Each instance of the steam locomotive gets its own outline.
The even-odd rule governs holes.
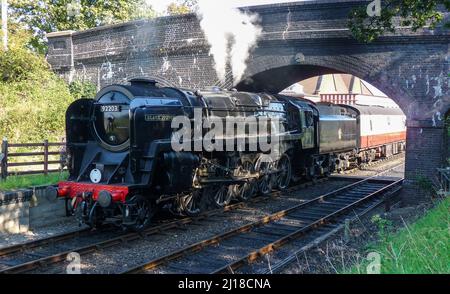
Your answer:
[[[103,88],[94,99],[80,99],[71,104],[66,113],[66,123],[68,180],[59,183],[56,190],[57,196],[65,199],[68,214],[75,215],[80,222],[95,227],[110,222],[138,231],[147,227],[158,210],[164,207],[177,214],[196,215],[207,209],[222,207],[233,201],[246,201],[258,193],[266,194],[275,189],[285,190],[291,182],[303,179],[312,180],[382,157],[398,153],[405,149],[405,118],[401,110],[378,107],[337,105],[318,103],[282,95],[228,91],[216,88],[194,92],[184,89],[158,86],[154,80],[132,79],[128,85],[113,85]],[[226,125],[228,120],[232,121],[231,133],[209,135],[216,125]],[[218,142],[223,142],[232,148],[197,148],[207,136],[216,147]],[[181,132],[180,125],[174,125],[175,118],[183,118],[194,132]],[[272,150],[264,149],[260,141],[269,142]],[[174,146],[182,144],[183,148],[175,151]]]

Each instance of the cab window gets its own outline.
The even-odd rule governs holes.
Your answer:
[[[299,126],[301,130],[303,128],[306,127],[306,123],[305,112],[301,111],[300,112],[300,117]]]
[[[305,114],[305,123],[306,127],[310,127],[313,126],[314,122],[313,115],[312,111],[306,111]]]

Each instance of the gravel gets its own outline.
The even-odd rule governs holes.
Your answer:
[[[68,218],[63,221],[54,225],[37,228],[32,229],[27,232],[18,234],[12,234],[0,233],[0,248],[2,248],[35,240],[47,238],[53,236],[72,231],[81,229],[77,221],[73,218]]]

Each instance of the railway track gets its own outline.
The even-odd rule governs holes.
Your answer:
[[[193,273],[207,273],[211,274],[245,272],[256,272],[251,268],[261,257],[278,250],[282,249],[284,245],[298,243],[301,247],[315,239],[316,235],[320,236],[337,229],[345,219],[351,218],[369,211],[400,190],[403,179],[395,180],[377,179],[377,177],[398,167],[393,168],[366,179],[357,182],[288,209],[276,212],[259,220],[178,250],[169,254],[149,261],[137,267],[126,270],[122,273],[176,273],[180,274]],[[284,260],[277,267],[282,268],[288,261]]]
[[[219,217],[225,213],[244,208],[249,204],[253,204],[280,196],[280,191],[275,191],[266,196],[255,197],[246,203],[240,202],[228,205],[223,208],[205,212],[198,216],[194,217],[186,217],[153,226],[140,233],[133,232],[127,233],[117,233],[117,228],[111,226],[111,230],[99,230],[93,231],[88,228],[69,232],[47,238],[37,240],[11,246],[0,249],[0,274],[17,273],[23,273],[38,269],[47,267],[65,261],[69,253],[76,252],[81,255],[84,255],[107,248],[145,238],[152,235],[163,234],[169,230],[183,229],[187,225],[194,223],[200,223],[214,216]],[[288,193],[309,186],[321,183],[327,180],[327,178],[323,178],[315,182],[308,182],[299,184],[291,187],[284,192]]]
[[[354,173],[358,171],[362,171],[369,170],[369,168],[375,167],[381,164],[398,159],[399,159],[405,156],[405,153],[400,153],[391,156],[376,160],[369,163],[365,163],[360,165],[362,166],[352,168],[344,171],[339,174],[350,174]]]
[[[72,252],[76,252],[81,255],[88,254],[103,249],[133,241],[140,239],[172,229],[180,228],[191,223],[198,222],[214,215],[243,207],[244,203],[238,203],[227,206],[223,209],[210,211],[202,214],[196,217],[188,217],[153,226],[140,233],[133,232],[127,233],[117,233],[117,228],[109,237],[100,236],[105,231],[93,231],[86,229],[65,233],[61,235],[12,246],[0,250],[0,273],[22,273],[46,267],[66,260],[68,254]],[[69,247],[64,241],[77,242],[78,246]],[[87,243],[83,246],[79,246],[80,243]]]
[[[88,228],[69,232],[47,238],[37,240],[11,246],[10,247],[0,248],[0,273],[22,273],[34,270],[47,268],[54,264],[60,263],[66,260],[68,253],[75,252],[84,255],[107,248],[123,244],[148,237],[152,235],[163,234],[169,230],[183,229],[187,225],[193,223],[197,224],[202,222],[213,216],[219,216],[225,212],[236,210],[240,208],[244,208],[249,204],[267,200],[280,195],[280,191],[275,191],[269,195],[254,198],[248,203],[237,203],[229,205],[221,209],[206,212],[196,217],[187,217],[170,221],[153,226],[141,233],[131,233],[117,232],[117,229],[113,227],[110,229],[93,231]],[[302,188],[319,184],[329,179],[323,178],[313,182],[301,183],[289,188],[285,193],[289,193]]]

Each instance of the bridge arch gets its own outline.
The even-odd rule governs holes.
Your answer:
[[[324,56],[321,58],[308,59],[301,55],[293,56],[275,56],[255,58],[249,62],[246,74],[242,80],[235,86],[238,90],[259,92],[262,91],[273,93],[278,93],[284,89],[297,82],[313,77],[328,74],[343,73],[353,75],[370,83],[396,102],[409,118],[415,114],[414,104],[410,103],[414,100],[414,96],[402,90],[399,84],[398,76],[393,76],[387,71],[374,72],[373,64],[369,64],[360,58]]]

